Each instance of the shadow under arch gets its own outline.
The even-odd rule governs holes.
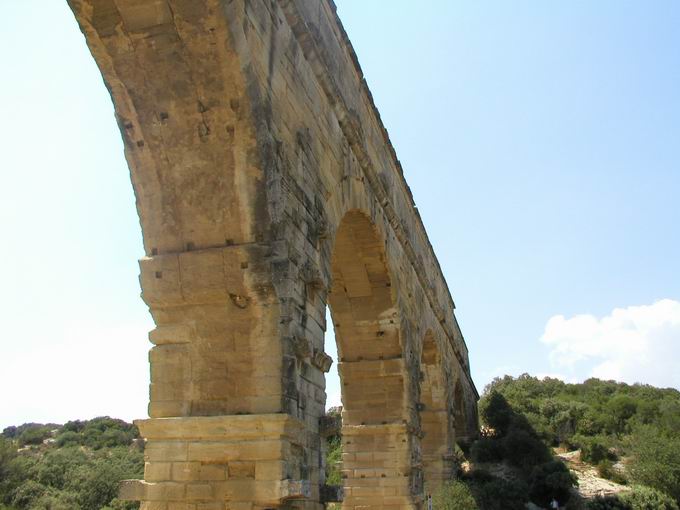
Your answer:
[[[337,230],[332,250],[331,265],[332,280],[328,299],[338,350],[338,367],[342,396],[342,438],[343,452],[342,471],[344,491],[343,508],[354,508],[358,506],[382,507],[386,505],[412,506],[412,436],[407,425],[409,415],[406,386],[408,375],[404,358],[396,293],[389,269],[383,241],[378,231],[367,215],[358,210],[351,210],[344,215]]]
[[[453,476],[452,448],[453,432],[450,422],[447,401],[447,394],[444,374],[442,368],[441,354],[432,331],[428,330],[423,339],[420,370],[420,420],[422,433],[421,446],[424,480],[428,491],[434,490]]]
[[[465,416],[466,404],[461,383],[459,379],[457,379],[454,388],[453,404],[454,408],[454,425],[456,440],[464,440],[470,438]]]

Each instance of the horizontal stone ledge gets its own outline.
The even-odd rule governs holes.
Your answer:
[[[201,482],[195,483],[161,482],[152,483],[141,480],[122,480],[119,486],[119,499],[126,501],[178,502],[219,500],[228,501],[240,500],[244,497],[257,504],[279,504],[285,500],[293,498],[308,499],[312,497],[311,484],[306,480],[297,480],[285,479],[273,481],[243,480],[229,480],[221,482]]]
[[[340,433],[344,436],[368,435],[383,434],[407,434],[411,428],[405,423],[401,422],[397,422],[382,424],[349,425],[344,424],[344,422]]]
[[[250,241],[242,241],[238,242],[229,239],[225,239],[225,243],[197,247],[192,245],[187,245],[184,249],[164,250],[157,253],[151,253],[144,256],[139,259],[140,261],[145,260],[159,259],[165,257],[169,257],[176,256],[187,253],[198,254],[209,252],[232,250],[250,251],[257,250],[266,251],[270,249],[268,244],[260,242],[254,240]]]
[[[276,438],[284,438],[297,439],[305,431],[305,423],[287,414],[259,414],[252,415],[209,416],[205,417],[176,417],[143,419],[134,421],[143,437],[150,440],[226,441],[257,440]]]

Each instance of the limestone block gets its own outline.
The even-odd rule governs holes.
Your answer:
[[[173,464],[170,462],[145,462],[144,479],[149,482],[168,481],[172,479],[171,473]]]
[[[184,441],[177,441],[167,440],[163,441],[159,440],[149,439],[145,447],[145,459],[151,462],[180,462],[188,460],[188,443]]]
[[[165,256],[156,256],[152,258],[144,258],[139,261],[140,269],[140,281],[142,288],[142,297],[146,303],[150,306],[175,305],[183,303],[183,299],[181,289],[179,267],[179,259],[177,255],[169,255]]]
[[[179,482],[197,480],[199,477],[199,473],[201,469],[201,462],[172,462],[171,480]]]
[[[210,501],[214,499],[214,489],[213,485],[205,483],[192,483],[186,485],[186,496],[187,500],[192,501]]]
[[[173,344],[189,344],[194,336],[193,329],[189,326],[181,324],[170,324],[168,325],[157,325],[157,327],[149,333],[149,339],[154,345]]]
[[[166,23],[172,22],[172,16],[166,1],[162,0],[155,0],[142,4],[133,0],[116,0],[116,5],[128,31],[139,31]]]
[[[221,481],[226,479],[227,472],[227,468],[226,464],[211,464],[201,463],[199,474],[199,479],[203,481]]]
[[[210,249],[206,250],[184,252],[179,255],[179,267],[181,275],[181,286],[183,299],[189,303],[201,303],[226,301],[228,297],[228,291],[226,287],[223,250]]]

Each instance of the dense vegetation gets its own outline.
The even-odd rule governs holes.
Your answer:
[[[555,498],[562,506],[571,500],[572,490],[576,485],[576,478],[562,461],[553,458],[550,450],[524,415],[516,411],[501,393],[491,390],[480,401],[480,417],[485,426],[482,436],[470,446],[468,456],[477,466],[471,471],[464,472],[460,478],[474,500],[476,505],[460,507],[457,502],[445,508],[458,508],[492,510],[516,510],[523,509],[529,501],[547,508]],[[482,468],[485,463],[504,463],[510,470],[510,479],[493,475]],[[457,491],[465,490],[463,486],[459,484]]]
[[[473,469],[459,471],[458,477],[435,495],[435,508],[445,510],[520,510],[530,501],[546,507],[554,497],[569,508],[583,508],[584,503],[573,497],[574,477],[567,467],[553,456],[551,447],[579,449],[583,460],[597,466],[602,475],[630,485],[631,490],[618,496],[599,497],[585,504],[588,510],[679,510],[680,496],[680,391],[640,385],[631,385],[591,379],[582,384],[568,384],[556,379],[539,379],[524,375],[496,379],[486,388],[479,405],[482,428],[479,439],[471,444],[460,444],[460,460],[472,460]],[[138,504],[116,499],[119,480],[143,477],[143,444],[134,425],[106,417],[86,421],[72,421],[64,425],[31,423],[5,429],[0,437],[0,510],[129,510],[138,508]],[[327,483],[340,485],[341,440],[337,435],[328,439]],[[503,465],[506,471],[501,475],[490,467]]]
[[[644,385],[633,385],[590,379],[581,384],[568,384],[556,379],[547,378],[542,380],[526,375],[515,378],[508,376],[494,380],[485,390],[479,406],[483,428],[481,438],[469,447],[469,456],[475,464],[502,463],[513,469],[519,482],[513,488],[524,487],[524,501],[520,501],[522,490],[510,494],[500,481],[483,472],[482,477],[497,484],[492,488],[506,501],[517,501],[502,508],[520,508],[528,500],[545,507],[552,497],[575,508],[582,507],[585,503],[572,500],[569,471],[561,462],[554,460],[548,447],[562,447],[568,450],[580,449],[582,460],[597,466],[600,475],[621,483],[633,484],[631,490],[617,496],[599,497],[585,504],[591,510],[610,509],[637,510],[658,509],[677,510],[680,499],[680,392],[673,389],[660,389]],[[497,509],[489,498],[487,488],[480,489],[479,474],[472,473],[453,483],[439,495],[441,508],[458,509]],[[470,504],[453,503],[446,491],[456,494],[456,501],[475,501]]]
[[[481,405],[493,394],[501,394],[515,411],[523,415],[546,443],[554,446],[561,445],[571,449],[581,448],[582,459],[598,466],[601,474],[612,474],[620,482],[628,478],[632,483],[654,488],[680,503],[680,392],[674,389],[660,389],[645,385],[634,385],[590,379],[581,384],[568,384],[556,379],[547,378],[542,381],[524,374],[516,379],[508,376],[494,381],[486,390]],[[607,468],[620,458],[626,467],[624,476]]]
[[[143,445],[136,427],[123,421],[102,417],[87,421],[71,421],[64,425],[31,423],[5,429],[0,437],[0,510],[129,510],[138,508],[139,504],[121,501],[116,498],[120,480],[141,477],[143,473]]]

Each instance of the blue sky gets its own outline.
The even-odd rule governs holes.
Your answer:
[[[336,0],[340,15],[351,38],[450,287],[470,353],[473,376],[480,390],[495,376],[510,373],[556,374],[570,381],[594,375],[680,387],[676,361],[680,355],[680,37],[680,4],[673,1],[503,1],[469,2],[430,0],[418,5],[405,1]],[[26,0],[0,2],[0,49],[4,67],[0,88],[1,192],[0,217],[4,241],[0,256],[2,331],[0,338],[0,426],[29,421],[58,421],[107,414],[128,418],[145,416],[148,374],[146,333],[153,325],[139,296],[137,259],[142,256],[141,239],[129,177],[108,93],[65,2]],[[337,402],[337,384],[329,385],[330,399]]]

